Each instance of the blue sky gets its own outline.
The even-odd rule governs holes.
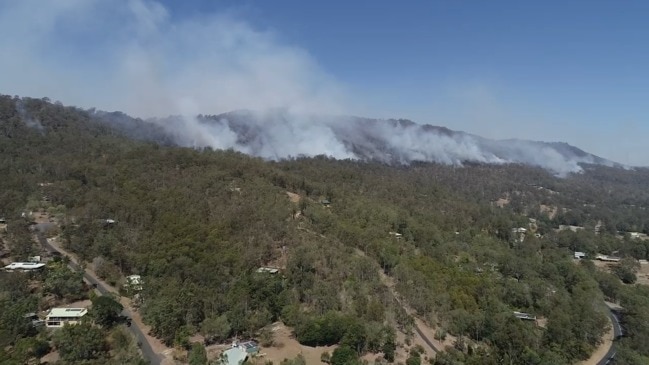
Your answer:
[[[152,73],[150,77],[127,89],[143,88],[142,93],[162,87],[184,90],[182,111],[221,112],[240,107],[267,107],[291,102],[305,109],[321,106],[336,111],[374,117],[402,117],[491,137],[565,141],[599,155],[627,164],[649,165],[649,154],[644,141],[649,132],[649,1],[547,1],[541,2],[519,1],[299,1],[295,0],[253,1],[196,0],[184,1],[125,1],[122,7],[94,0],[94,9],[78,0],[66,0],[69,6],[46,11],[64,17],[74,17],[73,21],[54,21],[51,28],[44,27],[39,51],[20,49],[25,58],[44,57],[52,62],[35,65],[31,75],[57,70],[53,83],[31,88],[11,77],[0,79],[0,92],[35,95],[45,91],[67,104],[123,109],[132,113],[168,112],[154,107],[179,95],[170,93],[143,102],[150,110],[126,104],[114,95],[133,74]],[[84,92],[58,92],[57,85],[69,77],[79,78],[70,85]],[[0,0],[0,10],[17,11],[13,1]],[[104,90],[88,93],[86,81],[102,84]],[[218,80],[232,84],[235,88],[214,88]],[[155,73],[177,72],[183,77],[167,78]],[[76,76],[65,73],[63,65],[74,65]],[[32,28],[24,28],[22,35],[32,39]],[[136,14],[130,22],[123,20],[128,12]],[[217,106],[199,93],[221,101]],[[138,41],[125,47],[134,35],[138,33]],[[31,20],[43,24],[44,14]],[[190,84],[201,86],[200,93],[192,90]],[[196,55],[214,49],[213,56]],[[5,50],[19,47],[0,43]]]

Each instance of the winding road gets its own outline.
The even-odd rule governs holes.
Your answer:
[[[623,330],[619,321],[619,319],[613,308],[607,302],[607,306],[609,307],[609,315],[611,322],[613,326],[614,334],[614,341],[620,337],[623,335]],[[606,354],[596,365],[607,365],[613,363],[616,355],[616,347],[615,342],[613,342],[609,350]]]
[[[128,328],[135,337],[143,355],[144,359],[153,365],[159,365],[162,363],[163,357],[153,351],[142,330],[134,320]],[[96,288],[101,295],[106,295],[112,293],[112,292],[105,283],[97,280],[82,269],[74,259],[70,257],[69,266],[72,270],[82,272],[85,280]],[[58,252],[64,256],[66,252],[62,252],[48,242],[43,233],[51,226],[51,223],[42,223],[36,225],[37,232],[36,232],[39,243],[50,252]],[[132,318],[132,312],[125,308],[120,314],[129,318]]]

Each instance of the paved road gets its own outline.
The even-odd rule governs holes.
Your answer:
[[[417,324],[416,317],[411,315],[411,312],[407,309],[409,309],[402,301],[399,295],[391,284],[386,281],[387,275],[383,271],[379,271],[379,275],[383,283],[388,289],[396,301],[404,310],[408,314],[412,317],[414,321],[413,323],[415,331],[430,348],[434,353],[439,353],[442,349],[438,349],[424,332],[420,328]]]
[[[620,324],[619,319],[617,315],[613,310],[609,308],[609,316],[613,325],[614,333],[614,339],[617,339],[623,335],[623,330]],[[613,363],[616,355],[616,346],[614,341],[609,350],[605,356],[596,364],[599,365],[607,365]]]
[[[414,326],[416,331],[423,340],[435,353],[439,353],[441,351],[440,350],[436,348],[436,347],[431,341],[421,330],[417,325],[416,322]]]
[[[146,339],[141,328],[139,328],[135,322],[132,322],[131,326],[127,327],[135,336],[142,352],[143,356],[150,364],[155,365],[161,364],[163,357],[155,353]],[[104,284],[96,280],[85,272],[81,268],[77,263],[70,260],[69,263],[70,268],[74,270],[83,272],[84,278],[87,282],[94,286],[96,285],[97,290],[103,295],[111,293]],[[38,239],[42,246],[51,252],[57,252],[64,254],[49,243],[43,234],[43,230],[48,228],[37,225],[38,230],[37,235]],[[121,314],[131,319],[132,315],[129,310],[125,309]]]

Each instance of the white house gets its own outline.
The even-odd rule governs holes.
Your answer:
[[[46,327],[51,328],[56,328],[63,327],[64,324],[76,324],[80,322],[82,317],[86,315],[88,311],[86,308],[52,308],[48,313],[46,317]]]
[[[402,238],[402,234],[397,232],[389,232],[389,234],[395,237],[395,238],[400,239]]]
[[[536,321],[537,317],[533,315],[526,313],[522,312],[514,311],[514,315],[519,319],[526,320]]]
[[[278,268],[266,267],[261,267],[256,270],[257,273],[263,273],[276,274],[280,271],[279,270]]]
[[[577,259],[581,259],[586,257],[586,254],[584,252],[580,252],[576,251],[574,253],[574,258]]]
[[[4,266],[4,270],[8,271],[12,271],[17,270],[26,272],[27,271],[31,271],[40,269],[46,265],[42,263],[32,262],[12,262],[12,263],[6,266]]]
[[[601,261],[610,262],[619,262],[620,260],[620,258],[606,255],[601,255],[601,254],[596,256],[596,259]]]

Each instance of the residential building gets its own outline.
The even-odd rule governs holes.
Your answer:
[[[582,252],[575,251],[574,254],[574,258],[577,259],[581,259],[586,257],[586,253]]]
[[[245,348],[239,346],[233,345],[233,347],[227,350],[222,353],[220,361],[221,365],[240,365],[244,363],[247,359],[249,355],[245,349]]]
[[[51,328],[57,328],[62,327],[66,324],[76,324],[80,322],[83,316],[85,316],[88,312],[86,308],[52,308],[48,313],[46,317],[46,327]]]
[[[514,312],[515,317],[520,318],[518,319],[525,320],[536,321],[537,317],[528,313],[527,313],[515,311]]]
[[[220,361],[222,365],[240,365],[247,360],[249,356],[255,356],[259,351],[259,345],[254,341],[246,341],[241,343],[237,343],[236,341],[232,343],[232,347],[222,353]]]
[[[597,255],[596,258],[598,260],[608,262],[618,262],[621,260],[619,259],[621,258],[612,256],[604,255]]]
[[[32,262],[12,262],[12,263],[4,267],[3,269],[7,271],[16,271],[14,270],[23,271],[25,272],[30,271],[37,270],[42,268],[46,265],[42,263]]]
[[[280,271],[279,270],[278,268],[266,267],[261,267],[256,270],[257,273],[263,273],[276,274]]]
[[[401,233],[395,232],[390,232],[388,233],[398,239],[401,239],[403,235]]]

